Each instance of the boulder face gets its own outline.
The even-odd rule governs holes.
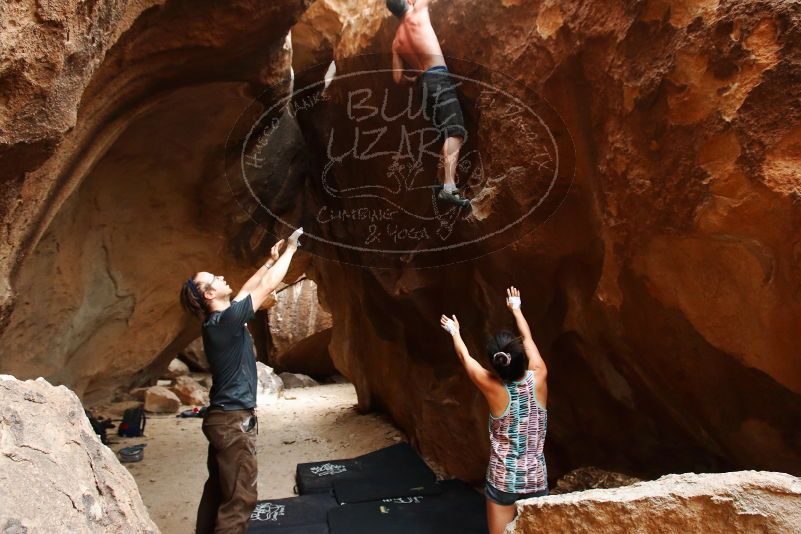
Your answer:
[[[304,114],[301,97],[295,118],[310,152],[311,175],[303,199],[312,222],[309,250],[334,261],[318,261],[306,272],[317,282],[322,302],[334,317],[330,351],[335,364],[356,386],[361,407],[385,409],[425,453],[459,477],[481,479],[487,461],[486,404],[464,375],[437,320],[441,312],[458,315],[469,350],[486,365],[483,346],[491,333],[514,325],[502,302],[506,286],[515,285],[523,291],[523,307],[549,368],[549,434],[546,450],[551,477],[585,464],[646,477],[672,472],[757,468],[801,473],[801,358],[795,347],[799,344],[799,246],[800,84],[801,5],[784,2],[708,2],[508,1],[458,0],[431,4],[432,21],[448,58],[469,58],[500,79],[507,77],[541,95],[559,115],[573,147],[575,170],[555,209],[526,231],[506,234],[506,248],[477,246],[468,260],[424,270],[429,255],[418,253],[377,266],[369,254],[330,251],[324,241],[362,239],[359,208],[380,220],[381,201],[342,196],[345,186],[392,188],[386,160],[357,157],[338,158],[330,132],[354,132],[354,122],[347,100],[356,86],[346,75],[333,79],[313,113]],[[466,235],[506,212],[515,213],[541,185],[521,160],[535,152],[531,140],[507,128],[507,106],[487,105],[480,92],[465,86],[459,89],[473,149],[497,175],[472,188],[473,213],[460,220]],[[374,68],[371,86],[397,92],[387,74],[381,79],[374,59],[355,54],[388,52],[397,22],[377,3],[369,8],[379,23],[344,26],[334,50],[338,76]],[[337,227],[321,224],[321,207],[340,209]],[[463,77],[482,69],[452,59],[450,70]],[[297,73],[296,87],[322,77]],[[435,163],[425,163],[423,172],[433,177]],[[398,100],[390,98],[389,110],[397,111]]]
[[[0,520],[4,532],[128,532],[157,533],[158,529],[149,516],[140,496],[134,479],[93,431],[77,396],[64,386],[54,387],[44,380],[20,381],[4,374],[0,379]]]
[[[252,223],[232,198],[222,167],[224,144],[237,115],[257,93],[268,104],[276,95],[262,93],[267,86],[283,92],[290,86],[291,51],[286,34],[310,2],[289,0],[270,3],[238,0],[217,6],[182,0],[156,0],[131,3],[58,1],[33,5],[5,3],[0,8],[0,102],[0,165],[4,172],[0,185],[0,368],[21,377],[44,376],[57,383],[66,384],[91,403],[108,399],[122,383],[141,385],[165,369],[169,361],[199,333],[198,322],[178,311],[179,284],[195,271],[204,270],[226,275],[232,285],[242,284],[264,258],[275,240]]]
[[[209,404],[209,393],[201,384],[191,377],[187,376],[181,376],[176,378],[174,385],[169,388],[180,400],[184,404],[192,406],[204,406]]]
[[[641,482],[641,480],[624,474],[605,471],[591,466],[576,469],[568,473],[562,477],[553,485],[549,489],[549,495],[561,494],[592,489],[605,489],[621,487]]]
[[[278,375],[282,380],[285,389],[312,387],[318,386],[320,384],[307,375],[285,372]]]
[[[167,370],[162,376],[162,378],[166,378],[173,379],[183,376],[188,375],[190,371],[188,365],[176,357],[175,359],[171,360],[168,366]]]
[[[179,359],[187,364],[192,371],[199,372],[206,372],[210,371],[209,364],[205,354],[202,340],[202,336],[194,340],[178,354]]]
[[[628,534],[706,532],[783,534],[797,531],[801,522],[801,479],[783,473],[745,471],[717,474],[686,474],[665,476],[657,480],[614,489],[599,489],[525,500],[517,502],[518,517],[505,529],[506,534],[520,534],[546,531],[552,532]]]
[[[279,372],[284,371],[306,374],[318,377],[326,377],[336,372],[327,347],[330,342],[331,316],[319,303],[316,283],[305,278],[278,291],[275,304],[267,311],[271,348],[269,361]]]
[[[198,334],[198,324],[177,308],[177,288],[193,270],[209,270],[239,285],[289,227],[302,223],[309,231],[297,263],[318,286],[319,300],[332,317],[329,351],[335,366],[355,384],[361,409],[386,410],[424,454],[458,478],[481,479],[487,462],[486,405],[458,364],[437,317],[455,312],[470,351],[486,365],[482,350],[489,334],[514,325],[503,304],[504,289],[515,284],[549,370],[549,433],[545,452],[552,478],[586,465],[648,477],[664,473],[755,468],[801,473],[801,358],[797,352],[801,237],[798,168],[801,158],[800,5],[779,0],[760,1],[459,0],[432,2],[432,20],[447,57],[453,74],[518,90],[503,102],[467,83],[458,88],[470,137],[458,172],[473,198],[473,211],[442,220],[424,190],[413,187],[436,179],[436,153],[417,165],[366,156],[378,116],[365,117],[359,150],[347,158],[348,137],[328,146],[331,131],[354,134],[354,120],[347,105],[354,78],[335,77],[318,102],[295,98],[273,129],[256,130],[255,140],[271,139],[264,155],[234,150],[251,132],[239,119],[260,116],[291,86],[289,31],[309,4],[305,1],[203,3],[169,0],[126,5],[61,1],[32,6],[6,2],[0,9],[0,101],[0,163],[9,175],[0,184],[0,369],[27,377],[42,376],[70,386],[90,403],[154,377]],[[334,56],[338,76],[368,69],[370,87],[391,89],[388,109],[397,111],[404,94],[390,82],[388,53],[396,22],[380,2],[321,1],[293,38],[307,65]],[[443,229],[459,240],[500,228],[545,195],[549,199],[535,217],[451,257],[424,251]],[[387,199],[359,194],[408,187],[425,230],[391,232]],[[542,152],[536,124],[519,122],[510,97],[532,105],[554,137]],[[375,235],[370,226],[408,248],[381,252],[331,246],[331,242],[361,247]],[[325,68],[295,73],[295,88],[321,88]],[[545,189],[541,174],[552,162],[559,147],[559,187]],[[256,180],[244,184],[234,160],[244,153]],[[253,194],[266,205],[240,204],[241,197]]]
[[[328,377],[337,373],[330,356],[329,349],[331,338],[332,328],[329,327],[306,338],[294,344],[286,351],[270,359],[272,363],[282,371],[305,374],[320,378]]]
[[[181,399],[172,391],[166,387],[162,386],[153,386],[146,390],[144,396],[144,409],[149,412],[154,413],[173,413],[177,412],[181,405]]]
[[[266,365],[261,362],[257,362],[258,383],[257,396],[257,406],[263,406],[269,404],[281,396],[284,390],[284,385],[282,379],[275,373],[272,368]]]
[[[181,312],[178,297],[180,285],[191,273],[202,270],[225,275],[234,284],[244,282],[254,267],[244,268],[233,249],[236,242],[228,215],[238,209],[221,201],[214,208],[202,205],[195,192],[202,185],[207,195],[224,197],[225,179],[203,181],[205,163],[217,150],[229,119],[246,101],[236,94],[242,84],[213,85],[177,91],[129,123],[114,145],[106,151],[57,214],[17,274],[16,288],[22,298],[18,299],[0,336],[0,364],[4,370],[26,377],[44,376],[53,381],[68,385],[91,404],[108,396],[120,381],[138,380],[141,386],[149,376],[159,376],[179,351],[200,334],[199,321]],[[217,254],[217,247],[231,247],[229,254]],[[162,157],[154,154],[154,145],[166,150]],[[206,111],[211,98],[219,104]],[[194,149],[181,148],[191,139]],[[166,260],[162,266],[154,259],[160,256]]]
[[[317,286],[313,281],[305,279],[286,287],[277,292],[276,302],[268,311],[270,334],[272,341],[272,351],[277,363],[281,361],[281,356],[297,343],[319,332],[331,327],[331,315],[318,303]]]

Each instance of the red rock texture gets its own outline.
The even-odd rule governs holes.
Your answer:
[[[280,363],[280,356],[287,352],[293,345],[315,334],[331,327],[331,316],[319,305],[316,285],[312,280],[305,279],[281,289],[277,293],[276,304],[269,309],[268,313],[272,347],[271,362],[274,355],[277,359],[273,360],[283,371],[285,367]]]
[[[458,314],[471,352],[480,357],[488,333],[512,324],[503,306],[503,289],[512,283],[523,291],[525,309],[550,370],[549,472],[555,477],[574,466],[591,465],[649,476],[667,471],[760,468],[799,473],[801,434],[796,423],[801,413],[801,359],[798,352],[799,293],[799,164],[801,7],[787,2],[686,1],[485,2],[466,0],[434,3],[431,16],[446,55],[467,58],[516,79],[543,95],[564,119],[576,148],[575,180],[559,210],[543,224],[499,252],[465,263],[421,271],[411,266],[377,270],[317,260],[312,275],[334,320],[330,350],[335,363],[356,384],[361,407],[386,409],[419,446],[456,476],[481,479],[487,456],[486,405],[462,372],[436,320],[441,312]],[[388,52],[396,21],[375,6],[376,23],[345,27],[335,52],[339,74],[347,73],[347,57],[360,52]],[[507,190],[482,192],[475,203],[478,213],[497,213],[512,201]],[[485,145],[499,163],[526,149],[511,138]],[[313,125],[301,123],[312,144],[324,121],[316,117]],[[488,111],[481,122],[499,119],[496,111]],[[467,108],[476,105],[468,93],[461,95]]]
[[[732,473],[687,474],[669,475],[656,480],[613,489],[598,489],[519,501],[517,505],[518,516],[504,531],[509,534],[520,534],[544,530],[580,533],[606,532],[617,534],[663,532],[667,534],[678,534],[692,531],[741,533],[762,532],[776,534],[795,531],[801,518],[801,479],[783,473],[751,471],[730,472]]]
[[[332,329],[329,327],[299,341],[290,347],[284,352],[277,355],[273,358],[278,369],[282,371],[307,375],[320,379],[336,374],[337,370],[334,366],[329,351]]]
[[[512,323],[503,306],[503,289],[512,283],[523,291],[525,310],[550,369],[548,460],[553,478],[582,464],[645,476],[674,471],[756,468],[800,473],[801,359],[798,352],[800,235],[798,165],[801,154],[800,58],[801,6],[783,1],[544,0],[434,1],[431,14],[446,55],[468,59],[517,81],[543,96],[563,119],[575,150],[575,173],[559,209],[538,226],[456,264],[419,270],[423,256],[376,269],[316,258],[311,266],[301,260],[289,280],[306,271],[334,320],[329,351],[337,368],[354,381],[362,408],[386,410],[421,449],[454,476],[480,480],[487,462],[486,405],[460,368],[436,320],[441,312],[458,314],[470,350],[480,357],[487,335]],[[115,385],[140,384],[197,336],[197,329],[176,308],[176,287],[193,268],[218,271],[238,283],[285,228],[242,212],[224,181],[225,140],[241,111],[261,88],[283,79],[260,103],[266,107],[287,88],[290,56],[285,37],[308,3],[298,0],[266,4],[243,1],[225,4],[182,1],[85,6],[65,1],[34,7],[8,3],[0,7],[0,101],[1,224],[0,229],[0,369],[23,376],[45,375],[87,397],[108,395]],[[339,118],[323,113],[282,123],[280,139],[260,177],[258,193],[290,221],[301,222],[320,207],[320,191],[314,180],[324,130]],[[466,221],[466,232],[521,208],[533,193],[514,172],[531,148],[505,133],[503,112],[492,107],[467,119],[493,168],[508,168],[510,180],[476,188],[474,218]],[[388,51],[396,22],[377,1],[341,18],[341,33],[320,30],[322,39],[305,41],[308,63],[325,58],[328,45],[341,73],[360,65],[354,54]],[[337,174],[359,181],[369,169],[344,167]],[[463,91],[465,108],[475,109],[477,94]],[[329,93],[339,96],[346,83],[335,80]]]
[[[198,335],[198,324],[176,308],[178,286],[191,273],[200,269],[226,275],[233,285],[241,284],[265,256],[274,238],[253,231],[253,225],[232,198],[222,170],[225,139],[236,117],[255,94],[272,85],[280,92],[289,86],[291,53],[286,34],[309,3],[302,0],[286,0],[275,3],[240,1],[221,4],[187,1],[100,2],[87,4],[66,0],[40,4],[4,3],[0,10],[0,100],[3,104],[0,119],[0,220],[0,338],[0,367],[21,376],[47,376],[74,389],[81,396],[101,400],[126,383],[141,384],[164,369],[171,358]]]

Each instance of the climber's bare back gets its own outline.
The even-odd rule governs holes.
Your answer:
[[[393,51],[399,55],[410,69],[421,72],[435,66],[445,65],[442,50],[430,21],[429,10],[425,8],[410,9],[400,22],[393,43]]]

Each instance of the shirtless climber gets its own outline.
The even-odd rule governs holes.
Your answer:
[[[448,71],[438,39],[431,24],[428,6],[431,0],[386,0],[387,8],[401,20],[392,45],[393,59],[393,77],[397,84],[412,84],[419,79],[422,86],[427,116],[432,118],[434,126],[439,130],[443,143],[441,151],[441,160],[443,167],[443,186],[438,195],[439,201],[460,206],[469,206],[470,201],[459,194],[455,182],[455,177],[460,149],[466,136],[464,121],[455,86]],[[405,71],[406,66],[416,74],[412,76]]]

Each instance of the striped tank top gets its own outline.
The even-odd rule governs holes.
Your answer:
[[[510,400],[505,413],[497,418],[490,414],[489,427],[491,450],[490,460],[487,472],[487,481],[494,487],[503,492],[524,494],[542,491],[547,488],[547,473],[543,449],[547,426],[547,410],[536,401],[534,374],[530,369],[520,381],[505,384]]]

